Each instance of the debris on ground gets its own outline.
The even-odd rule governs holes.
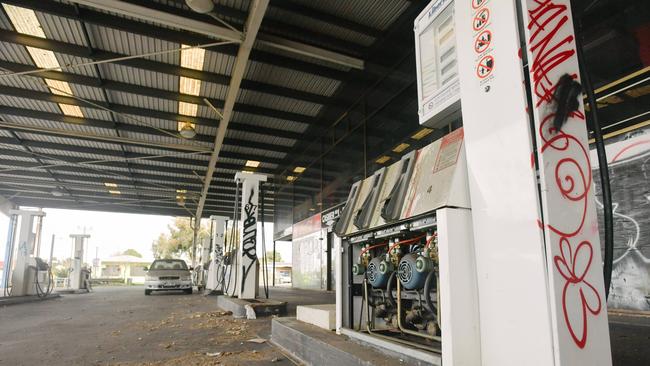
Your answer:
[[[259,344],[267,342],[266,341],[266,339],[262,338],[255,338],[247,340],[247,342],[255,343]]]

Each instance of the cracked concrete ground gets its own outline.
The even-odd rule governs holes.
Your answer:
[[[185,295],[181,293],[163,293],[145,297],[141,286],[96,288],[95,293],[65,296],[48,301],[0,307],[0,365],[130,365],[293,365],[291,361],[268,343],[256,343],[247,341],[256,338],[269,339],[271,318],[252,320],[236,319],[216,307],[216,299],[200,295]],[[627,314],[609,315],[614,366],[650,366],[650,313],[633,315]],[[272,288],[272,297],[289,302],[289,314],[295,313],[295,303],[333,303],[333,294],[327,292]]]
[[[293,365],[290,361],[268,343],[254,343],[247,340],[257,338],[269,339],[270,334],[270,319],[252,320],[236,319],[217,308],[215,299],[201,295],[185,295],[181,293],[161,293],[145,297],[141,287],[107,287],[97,289],[91,294],[69,295],[49,301],[9,306],[0,309],[0,365],[33,365],[37,364],[58,365]]]

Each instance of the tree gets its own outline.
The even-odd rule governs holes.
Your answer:
[[[265,254],[266,261],[270,263],[275,262],[282,262],[282,258],[279,252],[275,251],[274,253],[271,249],[271,251],[267,251]]]
[[[191,256],[194,232],[190,224],[190,219],[186,218],[176,218],[173,225],[168,225],[169,233],[162,233],[153,243],[152,248],[155,258],[160,259],[180,258],[184,255]],[[209,227],[206,225],[202,225],[198,234],[198,243],[201,243],[205,238],[209,237]]]
[[[125,255],[133,256],[135,257],[142,258],[142,256],[139,252],[134,249],[128,249],[123,252],[120,254]]]

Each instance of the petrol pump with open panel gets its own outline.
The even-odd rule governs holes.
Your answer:
[[[337,302],[338,331],[363,342],[410,354],[423,354],[428,363],[450,365],[612,365],[600,245],[584,111],[581,98],[575,98],[575,108],[562,111],[556,92],[560,83],[580,81],[570,0],[433,0],[414,22],[416,46],[420,124],[433,129],[463,124],[441,138],[354,184],[335,230],[342,240],[341,274],[336,289],[343,294]]]

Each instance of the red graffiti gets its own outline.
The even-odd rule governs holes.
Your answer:
[[[533,93],[537,99],[536,107],[542,116],[538,127],[539,149],[538,153],[544,157],[544,166],[553,168],[554,188],[550,187],[546,192],[548,198],[566,205],[565,214],[562,220],[556,220],[552,223],[537,223],[559,237],[557,244],[561,255],[556,255],[553,259],[556,271],[565,281],[562,293],[562,308],[566,327],[576,345],[580,348],[584,348],[587,342],[588,328],[588,314],[597,315],[601,312],[601,297],[595,287],[585,280],[590,269],[593,257],[593,247],[590,241],[577,238],[583,230],[591,202],[589,194],[592,187],[592,173],[588,149],[585,142],[569,131],[574,130],[576,122],[584,124],[585,115],[580,110],[572,113],[567,124],[559,131],[552,126],[554,94],[559,78],[571,68],[565,63],[575,57],[574,38],[572,31],[566,31],[571,26],[567,5],[557,4],[550,0],[528,0],[532,6],[528,13],[529,46],[532,56],[530,70]],[[577,212],[573,217],[569,217],[566,212]],[[579,309],[569,309],[577,304]]]
[[[602,304],[599,294],[595,287],[584,279],[592,263],[593,255],[593,249],[591,243],[587,241],[580,242],[577,247],[574,254],[567,238],[562,237],[560,241],[560,250],[561,256],[554,256],[554,260],[555,266],[560,274],[566,281],[562,294],[562,301],[564,305],[569,300],[581,303],[581,310],[579,313],[579,318],[572,318],[568,312],[566,306],[563,307],[563,315],[569,331],[573,340],[579,348],[584,348],[586,344],[588,331],[587,312],[597,316],[600,313]]]
[[[530,70],[535,93],[539,99],[537,103],[537,108],[544,102],[548,103],[552,101],[556,85],[548,76],[551,71],[561,65],[575,54],[575,50],[572,45],[574,38],[571,34],[556,40],[560,30],[568,23],[567,6],[554,4],[551,0],[534,0],[538,7],[529,12],[529,21],[528,28],[531,32],[529,42],[530,48],[533,55],[532,65]]]

